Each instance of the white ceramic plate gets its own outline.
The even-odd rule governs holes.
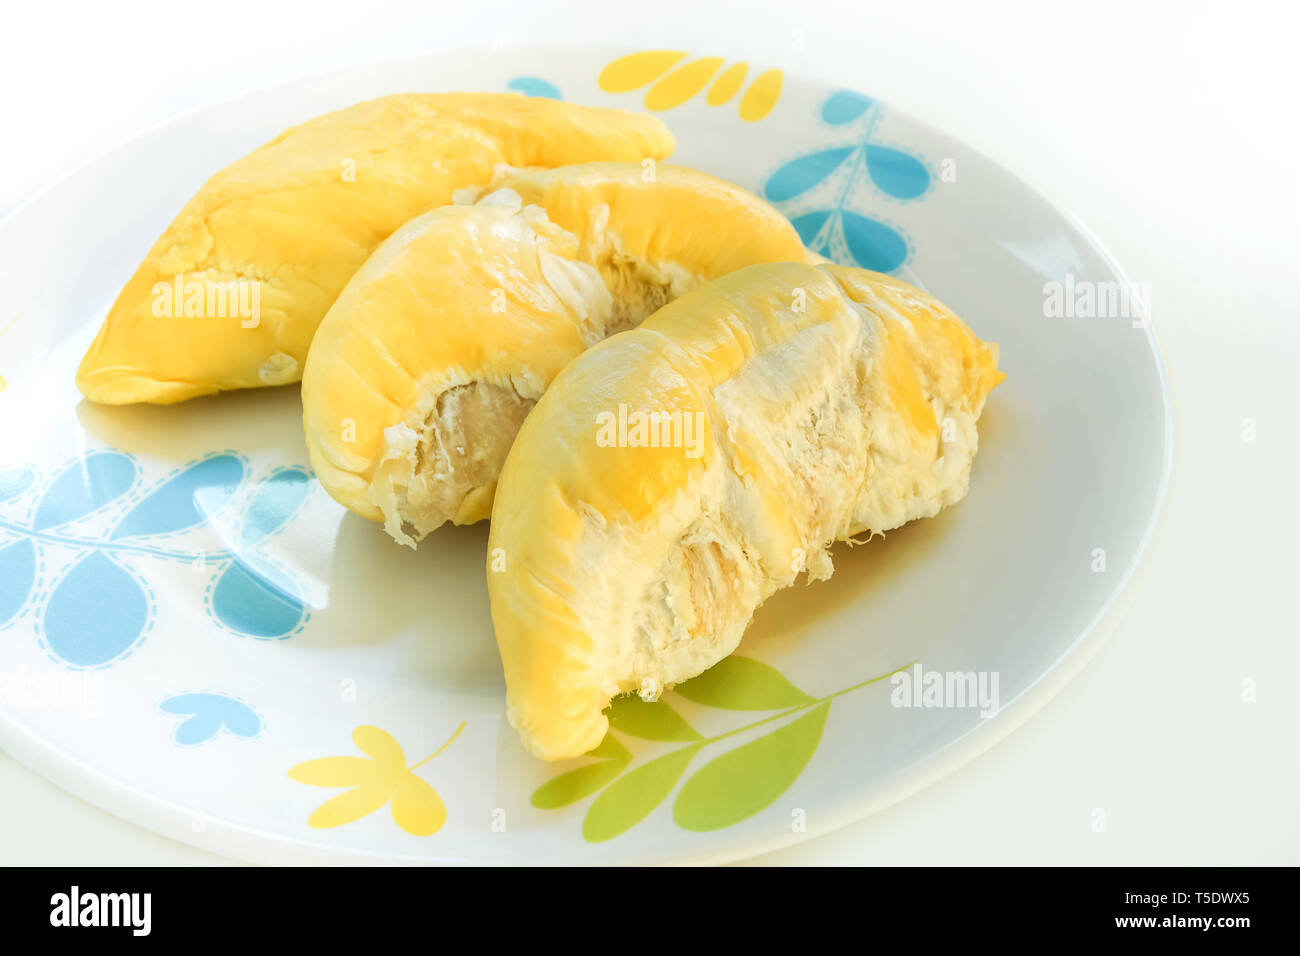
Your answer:
[[[436,56],[350,71],[274,90],[181,118],[84,168],[20,209],[0,229],[0,621],[0,745],[83,798],[150,828],[220,853],[260,861],[723,861],[757,853],[840,826],[916,789],[991,745],[1059,687],[1101,637],[1103,619],[1134,570],[1160,505],[1170,459],[1169,413],[1158,352],[1139,312],[1089,318],[1083,289],[1106,294],[1120,270],[1078,224],[980,155],[864,96],[749,67],[735,94],[715,103],[740,70],[724,63],[697,93],[674,72],[700,56],[609,65],[631,51],[550,47]],[[96,407],[80,400],[73,370],[115,294],[171,217],[211,173],[288,126],[323,111],[388,92],[510,89],[598,105],[656,109],[680,141],[675,158],[768,195],[832,258],[894,271],[930,289],[1000,348],[1007,379],[988,402],[970,497],[951,511],[855,549],[838,548],[831,582],[781,593],[760,610],[739,652],[747,660],[650,708],[628,708],[601,756],[551,766],[528,757],[503,718],[503,688],[483,581],[485,526],[438,531],[413,554],[329,500],[307,471],[297,387],[222,396],[171,407]],[[895,707],[903,687],[877,677],[916,660],[926,672],[997,676],[998,716],[970,706]],[[414,812],[352,802],[348,787],[398,761]],[[290,769],[323,757],[360,755],[359,745],[378,758]],[[1052,316],[1051,283],[1060,283],[1073,314]]]

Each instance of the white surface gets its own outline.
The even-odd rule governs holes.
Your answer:
[[[1173,23],[1154,10],[1040,11],[1035,7],[869,10],[857,2],[835,15],[827,5],[661,4],[643,21],[637,6],[616,17],[594,3],[588,13],[506,13],[531,6],[496,3],[491,23],[425,3],[405,7],[314,7],[310,25],[274,8],[183,14],[168,6],[134,17],[102,11],[68,32],[70,13],[49,7],[21,12],[0,46],[8,147],[0,157],[0,203],[11,204],[70,165],[180,111],[296,77],[352,64],[493,41],[603,40],[741,56],[868,92],[959,137],[1020,174],[1090,225],[1135,280],[1151,282],[1155,318],[1172,370],[1179,416],[1178,459],[1167,515],[1125,618],[1082,676],[1009,740],[933,788],[848,830],[766,858],[762,862],[1300,862],[1300,826],[1295,822],[1297,701],[1286,681],[1300,659],[1289,585],[1298,565],[1288,533],[1300,525],[1290,483],[1296,461],[1289,381],[1300,338],[1283,282],[1300,252],[1289,219],[1298,203],[1289,94],[1297,86],[1286,23],[1265,22],[1239,3],[1226,22],[1184,6]],[[140,831],[70,797],[0,757],[0,853],[5,862],[202,862],[212,857]],[[1242,680],[1257,681],[1258,703],[1242,703]],[[1246,417],[1258,424],[1255,443],[1240,439]],[[1105,811],[1106,831],[1094,833],[1095,809]]]

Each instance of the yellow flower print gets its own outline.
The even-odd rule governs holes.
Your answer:
[[[355,821],[378,810],[390,802],[393,819],[403,829],[416,836],[428,836],[438,831],[446,821],[446,808],[435,789],[413,772],[447,749],[466,726],[463,720],[450,738],[433,754],[408,768],[403,750],[392,736],[378,727],[364,725],[354,728],[353,741],[367,757],[341,756],[311,760],[292,767],[287,774],[291,779],[306,784],[325,787],[351,787],[347,791],[327,801],[315,810],[307,822],[314,828],[331,828]]]
[[[607,93],[623,93],[649,86],[644,99],[645,108],[654,111],[664,111],[677,107],[693,98],[708,86],[706,101],[710,106],[719,106],[732,100],[744,85],[749,68],[746,62],[736,63],[719,72],[725,61],[722,57],[703,57],[682,63],[688,56],[686,52],[658,50],[633,54],[614,60],[603,69],[598,78],[598,86]],[[768,69],[755,79],[740,99],[738,110],[741,119],[750,122],[761,120],[771,112],[780,96],[784,76],[780,70]]]

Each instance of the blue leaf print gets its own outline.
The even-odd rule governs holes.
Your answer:
[[[908,255],[907,243],[899,233],[879,221],[865,217],[845,209],[841,214],[841,224],[845,240],[851,254],[859,266],[879,272],[892,272],[903,265]]]
[[[5,625],[23,608],[33,585],[36,569],[36,551],[30,538],[21,538],[0,548],[0,626]]]
[[[796,217],[791,221],[806,247],[813,248],[813,242],[820,232],[823,226],[831,214],[831,210],[819,210]]]
[[[275,532],[292,516],[304,499],[310,488],[308,472],[300,468],[287,468],[275,473],[261,482],[248,507],[242,530],[241,542],[244,550],[251,549],[267,537]]]
[[[128,512],[111,534],[110,539],[114,540],[143,535],[165,534],[190,528],[203,522],[230,498],[244,478],[244,463],[237,457],[227,453],[204,459],[185,468],[156,488]]]
[[[846,90],[841,90],[831,95],[822,106],[821,117],[827,124],[840,125],[851,122],[859,117],[875,102],[870,98],[855,92]]]
[[[102,507],[125,493],[136,481],[137,467],[129,457],[117,451],[97,451],[73,462],[52,482],[39,503],[34,522],[34,530],[42,530],[78,519]]]
[[[237,737],[248,738],[256,736],[261,731],[261,719],[254,710],[242,702],[219,693],[201,692],[173,696],[159,706],[167,713],[189,717],[175,729],[174,737],[178,744],[195,745],[212,739],[223,727]]]
[[[869,145],[866,154],[866,165],[872,180],[886,194],[898,199],[913,199],[925,193],[931,185],[930,173],[924,164],[914,156],[890,147]]]
[[[557,87],[549,81],[533,76],[521,76],[510,80],[506,85],[508,89],[530,96],[563,100],[563,96]]]
[[[785,201],[801,194],[816,186],[830,176],[855,149],[852,145],[830,149],[804,156],[791,161],[777,169],[765,184],[764,194],[768,200],[775,202]]]
[[[297,629],[305,616],[305,607],[293,583],[286,574],[256,555],[240,555],[225,568],[212,591],[211,606],[214,614],[227,627],[236,632],[260,638],[284,638]]]
[[[31,483],[34,477],[32,470],[26,466],[0,471],[0,502],[8,500],[21,494]]]
[[[50,596],[44,614],[45,638],[51,652],[73,667],[96,667],[110,662],[126,653],[141,637],[149,620],[150,608],[142,587],[130,572],[99,551],[93,551],[81,559],[61,581]]]

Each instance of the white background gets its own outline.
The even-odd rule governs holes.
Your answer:
[[[1153,318],[1171,370],[1176,409],[1176,463],[1167,509],[1124,617],[1082,676],[1004,743],[921,794],[847,830],[763,858],[762,863],[1300,863],[1300,692],[1300,626],[1297,622],[1300,432],[1295,403],[1300,326],[1296,279],[1300,272],[1296,22],[1283,3],[1024,3],[706,0],[638,2],[350,2],[181,4],[33,2],[7,6],[0,41],[0,215],[77,164],[179,113],[318,72],[452,48],[500,43],[591,41],[729,55],[867,92],[962,139],[1008,167],[1091,227],[1135,281],[1151,283]],[[145,832],[71,797],[0,754],[0,863],[212,864],[222,859]],[[1244,419],[1255,420],[1257,440],[1242,441]],[[1242,700],[1247,680],[1256,682],[1257,702]],[[1094,831],[1097,808],[1105,813],[1105,832]]]

